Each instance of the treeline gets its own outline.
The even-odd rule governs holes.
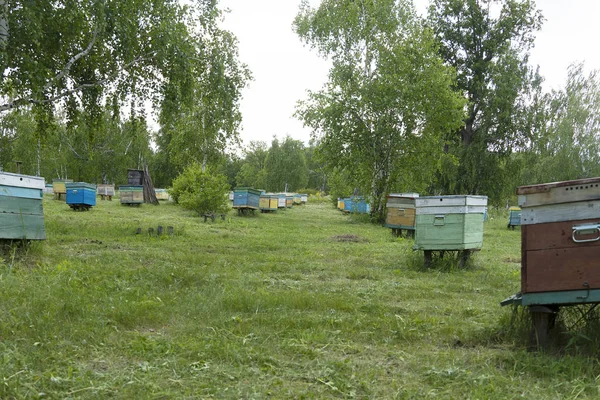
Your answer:
[[[238,57],[236,37],[218,26],[223,15],[216,1],[182,5],[176,1],[101,2],[86,0],[65,8],[58,2],[44,1],[6,4],[9,12],[0,15],[0,113],[0,167],[15,172],[17,160],[23,162],[20,172],[52,178],[65,178],[96,183],[125,183],[127,168],[149,167],[156,187],[167,187],[191,164],[226,176],[230,186],[251,186],[275,192],[309,190],[328,192],[334,198],[358,193],[369,198],[375,220],[382,220],[387,193],[408,191],[426,194],[486,194],[492,206],[513,202],[516,186],[600,175],[600,82],[597,71],[586,72],[583,63],[570,66],[563,88],[544,92],[543,78],[527,59],[544,18],[533,2],[522,0],[432,0],[426,17],[418,16],[410,0],[355,1],[351,0],[323,0],[316,7],[303,0],[293,26],[301,41],[332,62],[326,85],[299,102],[295,115],[313,132],[309,145],[286,136],[240,146],[240,94],[252,75]],[[157,117],[158,131],[153,133],[144,117],[151,106]]]

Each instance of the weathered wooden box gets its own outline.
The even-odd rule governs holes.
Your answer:
[[[53,184],[52,182],[54,196],[59,200],[62,195],[66,195],[66,183],[71,182],[73,181],[69,179],[53,179]]]
[[[293,195],[287,194],[286,195],[286,207],[288,208],[292,208],[294,199],[293,200]]]
[[[415,228],[416,211],[415,200],[420,195],[416,193],[400,193],[398,194],[391,194],[387,196],[386,207],[387,211],[386,220],[384,226],[394,229],[399,229],[414,230]]]
[[[528,293],[600,289],[600,178],[586,179],[519,187],[517,192],[522,210],[521,221],[522,240],[521,279],[521,293]]]
[[[105,196],[106,197],[112,198],[115,194],[115,188],[114,184],[98,184],[97,187],[97,195],[100,195],[103,200]]]
[[[277,211],[279,198],[277,195],[267,194],[265,194],[260,196],[259,205],[260,210],[263,211]]]
[[[85,209],[96,205],[96,185],[91,184],[82,182],[67,182],[66,185],[66,202],[71,208],[75,208],[78,206],[85,206]]]
[[[120,200],[121,204],[130,204],[134,205],[137,204],[141,204],[144,202],[143,193],[143,186],[139,185],[120,185],[119,188]]]
[[[9,173],[5,172],[0,172],[0,239],[11,239],[42,240],[46,238],[42,200],[45,186],[44,179],[40,177]]]
[[[415,228],[416,232],[414,248],[422,250],[466,250],[481,249],[483,242],[483,226],[484,214],[487,203],[487,196],[480,196],[453,195],[455,196],[434,196],[415,198],[416,211]]]
[[[239,187],[234,189],[234,193],[233,208],[238,208],[259,209],[261,191],[251,188],[243,187]]]
[[[302,203],[301,199],[301,195],[299,194],[294,194],[293,197],[293,204],[296,205],[301,205]]]
[[[142,186],[143,184],[144,174],[144,170],[128,169],[128,185],[133,186]]]

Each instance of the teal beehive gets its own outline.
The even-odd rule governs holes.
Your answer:
[[[415,198],[416,212],[415,228],[416,232],[414,249],[441,251],[448,250],[471,250],[480,249],[483,244],[483,229],[484,215],[487,204],[487,196],[480,196],[453,195],[455,196],[434,196]]]

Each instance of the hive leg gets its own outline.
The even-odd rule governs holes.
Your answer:
[[[534,306],[530,308],[532,320],[531,345],[539,349],[547,347],[550,341],[550,332],[554,325],[558,309],[554,309],[546,306]]]
[[[432,262],[432,251],[430,250],[424,250],[424,265],[426,268],[430,266]]]

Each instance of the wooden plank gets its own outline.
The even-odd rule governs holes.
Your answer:
[[[408,198],[413,199],[419,197],[419,193],[411,192],[407,192],[405,193],[392,193],[388,194],[387,198],[389,199],[392,198]]]
[[[569,187],[571,188],[579,187],[583,187],[587,186],[594,185],[594,187],[600,187],[600,177],[596,177],[590,178],[576,180],[555,182],[532,185],[522,186],[517,188],[516,195],[527,195],[537,193],[549,192],[553,189]]]
[[[600,185],[596,184],[592,185],[584,185],[572,187],[569,186],[553,188],[547,191],[518,196],[518,204],[523,207],[530,207],[542,205],[594,200],[600,199]]]
[[[414,208],[416,207],[414,198],[391,198],[388,196],[386,204],[387,209],[388,208],[396,207],[407,208]]]
[[[486,210],[486,206],[472,206],[469,205],[465,206],[441,206],[421,207],[417,206],[416,211],[416,215],[449,214],[481,214],[482,218]]]
[[[528,229],[524,233],[524,240],[526,240],[526,246],[525,251],[566,248],[597,247],[600,255],[600,240],[591,242],[577,243],[572,240],[573,226],[593,223],[600,224],[600,219],[593,219],[588,220],[568,221],[551,223],[528,225]],[[592,239],[598,237],[600,233],[595,232],[585,235],[577,235],[575,239],[580,240]]]
[[[414,208],[405,209],[399,208],[387,208],[386,224],[393,225],[410,226],[414,227],[415,221],[416,216]]]
[[[43,215],[43,210],[42,201],[40,198],[36,199],[11,197],[7,196],[2,196],[0,202],[0,213],[26,214],[37,215]],[[32,190],[40,191],[36,189]]]
[[[43,196],[43,191],[37,188],[12,187],[10,186],[0,185],[0,196],[15,197],[22,198],[35,199],[40,200]]]
[[[523,207],[521,214],[521,224],[524,225],[538,224],[554,222],[570,221],[600,218],[600,200],[584,201],[572,203],[564,203],[531,207]]]
[[[535,293],[527,293],[522,295],[521,305],[525,306],[536,305],[563,305],[589,303],[600,303],[600,290],[576,290],[572,291],[558,291]]]
[[[590,289],[600,289],[600,252],[598,247],[569,248],[546,250],[527,251],[525,255],[526,259],[526,277],[525,284],[522,288],[523,293],[568,290],[581,290],[586,288],[583,284],[587,283]]]
[[[0,213],[0,239],[17,239],[38,240],[42,240],[46,238],[43,215],[18,214],[8,213]]]
[[[45,183],[44,178],[40,177],[4,172],[0,172],[0,185],[18,187],[26,188],[43,190],[45,187]]]
[[[487,196],[478,196],[454,195],[452,196],[434,196],[420,197],[415,199],[415,201],[417,208],[424,207],[451,206],[487,206]]]

